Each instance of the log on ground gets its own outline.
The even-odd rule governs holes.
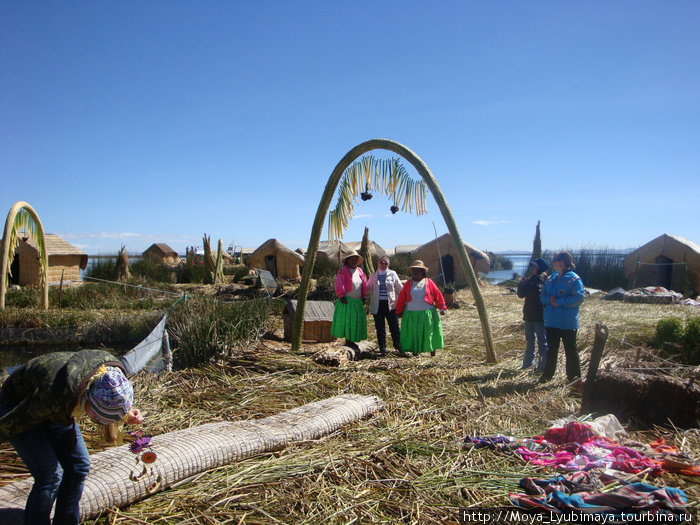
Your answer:
[[[133,482],[130,478],[136,459],[126,444],[91,455],[91,467],[80,504],[81,521],[94,518],[109,508],[130,505],[193,475],[265,452],[279,450],[294,442],[318,439],[379,410],[383,403],[378,397],[346,394],[312,403],[272,416],[256,420],[211,423],[152,437],[150,448],[157,453],[157,461],[153,463],[154,475]],[[33,481],[29,478],[0,488],[0,525],[12,525],[23,522],[23,509]],[[154,489],[148,487],[157,477],[161,483]]]

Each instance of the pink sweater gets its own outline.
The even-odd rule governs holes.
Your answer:
[[[347,266],[342,266],[337,273],[335,284],[336,295],[340,298],[344,297],[348,292],[352,290],[352,274]],[[367,294],[367,284],[365,276],[361,268],[359,266],[355,269],[359,274],[362,282],[361,287],[361,295],[363,301]]]

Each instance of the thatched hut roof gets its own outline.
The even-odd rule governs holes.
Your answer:
[[[272,238],[267,240],[245,259],[245,263],[250,268],[258,268],[270,271],[275,277],[279,277],[283,279],[295,279],[300,278],[299,266],[303,265],[305,259],[302,255],[295,252],[276,239]]]
[[[86,268],[88,260],[88,255],[56,234],[45,234],[44,238],[46,251],[49,258],[52,256],[79,256],[79,266],[82,270]],[[26,237],[20,237],[21,241],[25,242],[38,253],[38,247],[35,240],[31,235]],[[51,264],[50,259],[48,264]]]
[[[319,256],[323,256],[341,263],[348,254],[354,251],[360,252],[361,245],[361,241],[350,241],[346,242],[340,241],[323,241],[319,243],[319,247],[317,252]],[[370,253],[373,258],[378,258],[388,254],[380,245],[373,241],[370,241]]]
[[[442,274],[440,258],[442,258],[447,282],[453,282],[458,286],[468,285],[466,275],[459,262],[456,246],[448,232],[435,240],[431,240],[412,251],[412,259],[421,259],[430,269],[429,274],[436,277]],[[484,252],[477,249],[467,243],[463,243],[475,272],[489,273],[490,263],[488,255]],[[448,268],[448,261],[452,261],[452,269]],[[440,283],[444,283],[441,278]]]
[[[387,251],[374,241],[370,240],[369,245],[370,255],[374,258],[378,258],[387,255]],[[351,249],[356,251],[359,253],[361,250],[362,241],[352,242],[345,242],[345,245]]]
[[[395,254],[410,253],[422,246],[418,244],[413,244],[411,245],[399,245],[395,246],[394,251]]]
[[[632,279],[637,272],[636,286],[654,285],[684,291],[686,278],[691,290],[697,293],[700,289],[700,246],[694,242],[678,236],[663,233],[627,255],[624,260],[624,268],[625,276]]]
[[[155,255],[160,258],[171,256],[178,257],[178,253],[167,244],[165,243],[154,243],[148,248],[143,252],[143,255],[151,254]]]

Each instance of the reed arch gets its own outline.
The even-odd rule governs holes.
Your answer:
[[[397,142],[387,139],[371,139],[352,148],[335,167],[325,187],[313,224],[297,299],[297,308],[294,323],[292,343],[292,350],[298,350],[301,345],[305,307],[312,272],[324,223],[334,194],[344,172],[356,158],[371,150],[382,149],[396,153],[411,163],[427,185],[441,212],[457,250],[458,257],[467,277],[478,311],[486,349],[487,362],[496,364],[497,360],[493,345],[493,340],[483,296],[479,287],[474,270],[469,259],[452,213],[436,180],[427,166],[412,150]]]
[[[0,282],[0,309],[5,309],[5,299],[7,286],[9,279],[9,273],[8,271],[10,263],[9,257],[11,250],[14,255],[14,248],[13,244],[16,243],[17,235],[22,225],[30,225],[29,221],[22,224],[15,224],[17,218],[21,211],[26,212],[33,221],[35,229],[35,236],[39,252],[40,259],[41,277],[40,281],[43,289],[43,309],[48,311],[49,301],[47,273],[48,263],[48,257],[44,241],[45,238],[43,226],[38,215],[31,205],[23,201],[18,201],[11,208],[9,212],[5,223],[4,234],[1,241]]]

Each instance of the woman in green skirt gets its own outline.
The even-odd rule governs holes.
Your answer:
[[[331,331],[332,336],[338,338],[344,337],[346,343],[353,343],[367,339],[367,329],[366,314],[364,308],[364,300],[367,294],[367,284],[365,276],[360,266],[364,258],[354,251],[345,257],[343,265],[337,273],[335,285],[336,294],[339,298],[335,305]]]
[[[412,278],[406,281],[398,297],[396,308],[397,315],[401,315],[401,347],[404,352],[411,352],[414,356],[428,351],[434,356],[437,349],[443,348],[443,333],[441,324],[440,315],[444,315],[447,308],[442,294],[433,281],[427,277],[428,267],[420,260],[415,260],[409,268]]]

